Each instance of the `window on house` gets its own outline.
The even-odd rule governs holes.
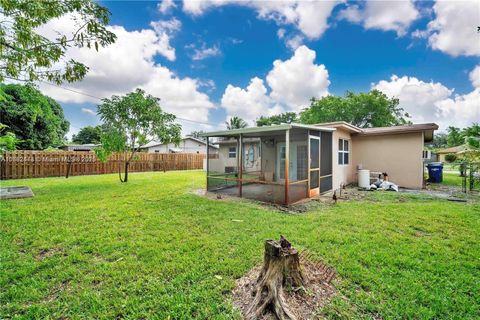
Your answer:
[[[155,153],[159,153],[159,150],[155,150]]]
[[[348,165],[349,163],[349,141],[344,139],[339,139],[338,154],[338,164],[343,165]]]
[[[228,157],[231,158],[236,158],[236,147],[229,147]]]

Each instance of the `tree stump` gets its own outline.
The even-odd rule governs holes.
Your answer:
[[[284,295],[284,288],[291,290],[297,290],[305,286],[307,280],[302,273],[300,263],[298,252],[282,235],[280,241],[270,240],[266,240],[265,244],[264,261],[263,267],[257,280],[253,293],[254,299],[246,314],[248,319],[257,319],[269,310],[279,319],[296,319],[295,315],[289,310],[287,302]]]

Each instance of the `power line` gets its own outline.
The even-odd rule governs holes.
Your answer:
[[[41,80],[39,80],[40,82],[66,90],[71,92],[86,96],[97,99],[101,101],[103,100],[102,98],[86,93],[72,89],[61,86],[56,84]],[[217,124],[210,123],[208,122],[204,122],[183,118],[176,116],[177,119],[189,122],[201,124],[208,125],[216,126]]]
[[[69,88],[63,87],[59,85],[51,83],[42,80],[38,80],[41,82],[47,84],[51,86],[54,86],[65,90],[79,94],[93,98],[97,99],[101,101],[103,99],[83,92],[74,90]]]

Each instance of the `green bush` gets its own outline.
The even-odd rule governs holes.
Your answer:
[[[454,154],[448,154],[445,156],[445,160],[449,163],[451,163],[457,160],[457,156]]]

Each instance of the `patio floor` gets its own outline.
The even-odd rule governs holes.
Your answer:
[[[268,202],[279,204],[284,204],[285,194],[285,186],[281,184],[248,183],[242,186],[242,197],[245,198],[259,201]],[[294,202],[306,197],[306,187],[302,185],[289,185],[289,194],[290,202]],[[213,192],[230,196],[238,196],[239,193],[238,186],[232,186],[210,191]]]

